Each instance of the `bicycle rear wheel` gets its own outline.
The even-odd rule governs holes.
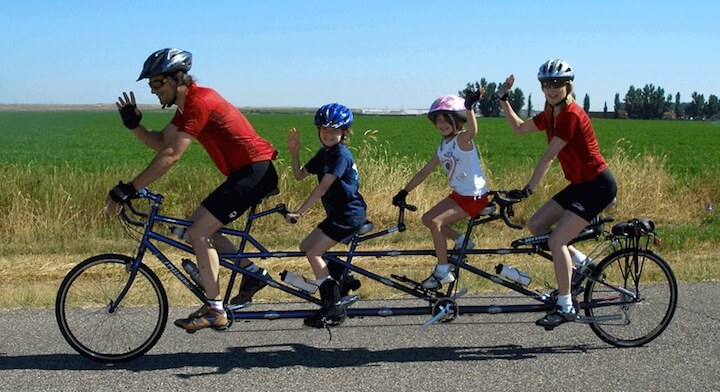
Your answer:
[[[117,308],[111,314],[110,306],[125,287],[130,276],[129,268],[133,261],[129,256],[110,254],[103,254],[85,260],[71,270],[61,284],[57,295],[55,308],[57,321],[61,332],[68,343],[82,355],[99,362],[120,362],[132,360],[144,354],[154,346],[164,331],[168,316],[168,307],[167,296],[160,280],[147,266],[141,264],[133,283]]]
[[[670,323],[677,305],[677,284],[673,273],[667,262],[658,255],[650,251],[629,249],[621,249],[602,260],[593,273],[594,279],[589,279],[584,293],[585,305],[585,314],[591,321],[590,326],[596,335],[606,342],[617,347],[632,347],[644,345],[659,336]]]

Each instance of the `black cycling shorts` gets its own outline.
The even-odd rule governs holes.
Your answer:
[[[223,183],[208,196],[201,203],[208,211],[225,225],[240,217],[248,209],[259,202],[265,197],[277,189],[278,177],[272,161],[268,160],[254,163],[239,169],[229,175],[224,183]]]
[[[589,222],[610,204],[616,196],[617,190],[617,182],[609,169],[606,169],[592,180],[577,184],[570,184],[552,198],[560,204],[563,208],[572,212]]]

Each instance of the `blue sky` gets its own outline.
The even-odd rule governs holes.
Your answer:
[[[146,57],[158,48],[179,47],[194,53],[193,74],[201,85],[213,87],[237,106],[316,107],[334,100],[355,108],[425,108],[439,95],[458,92],[467,82],[478,80],[500,81],[513,72],[517,87],[532,95],[535,108],[544,103],[536,76],[538,65],[550,58],[565,58],[576,70],[576,92],[579,100],[589,93],[592,110],[601,110],[606,100],[611,111],[615,93],[623,98],[630,85],[641,87],[648,83],[665,88],[666,95],[678,92],[685,103],[693,92],[720,95],[718,1],[458,1],[210,1],[65,1],[0,0],[0,104],[83,104],[112,103],[122,91],[134,91],[141,103],[157,103],[144,82],[135,82]]]

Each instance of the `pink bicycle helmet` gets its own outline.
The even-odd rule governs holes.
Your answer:
[[[464,99],[455,95],[443,95],[435,100],[431,105],[427,115],[430,120],[434,123],[439,115],[446,114],[453,118],[463,122],[467,122],[466,110],[464,104]]]

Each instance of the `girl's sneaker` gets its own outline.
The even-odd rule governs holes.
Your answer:
[[[421,283],[422,287],[429,290],[441,288],[443,284],[447,284],[451,283],[455,281],[455,277],[453,273],[449,272],[444,276],[438,276],[437,270],[433,270],[435,271],[426,279]]]

